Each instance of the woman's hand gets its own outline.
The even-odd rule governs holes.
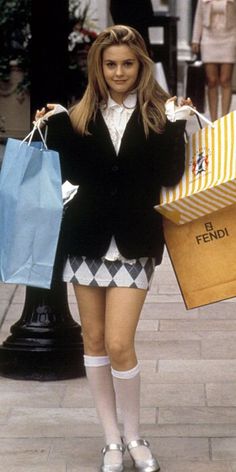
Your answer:
[[[194,107],[194,106],[192,102],[191,98],[187,97],[189,98],[184,99],[186,98],[181,98],[179,104],[179,106],[183,106],[187,105],[193,107]]]
[[[184,119],[184,120],[188,119],[189,115],[193,114],[193,111],[187,107],[195,108],[193,106],[192,100],[189,97],[185,99],[184,97],[180,99],[178,105],[178,100],[176,96],[174,96],[167,100],[165,104],[165,113],[169,121],[173,122],[180,119]]]
[[[191,45],[192,53],[195,54],[199,54],[200,50],[200,47],[199,43],[197,43],[193,42]]]
[[[178,101],[178,97],[176,96],[174,96],[172,97],[166,101],[166,105],[167,104],[171,102],[174,102],[174,105],[180,107],[187,105],[194,107],[193,103],[192,102],[191,98],[185,98],[181,97]]]
[[[57,106],[57,104],[50,104],[50,103],[45,106],[47,107],[40,108],[42,109],[36,111],[35,117],[35,121],[37,121],[40,119],[47,120],[50,116],[54,114],[55,109]]]

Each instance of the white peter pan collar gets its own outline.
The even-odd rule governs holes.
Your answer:
[[[124,109],[134,111],[132,110],[136,107],[137,101],[137,93],[138,92],[134,91],[127,96],[122,104],[119,104],[113,100],[111,96],[109,94],[108,98],[107,107],[106,105],[105,109],[118,109],[122,110]]]

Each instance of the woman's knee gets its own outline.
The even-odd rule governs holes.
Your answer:
[[[231,77],[227,76],[221,76],[220,79],[220,86],[223,88],[230,88],[231,86]]]
[[[207,84],[209,88],[214,88],[218,86],[219,85],[219,81],[218,77],[213,75],[209,75],[208,77],[207,75]]]
[[[104,329],[100,328],[102,329],[100,329],[85,331],[82,330],[82,334],[83,338],[84,346],[85,353],[89,355],[102,355],[106,352],[105,350],[104,333]]]
[[[123,367],[129,364],[130,359],[134,356],[135,352],[134,351],[134,344],[131,342],[122,340],[114,339],[108,339],[110,340],[105,340],[105,345],[106,351],[109,356],[112,365]]]

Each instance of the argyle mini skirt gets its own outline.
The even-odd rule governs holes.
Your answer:
[[[133,263],[124,262],[119,260],[112,261],[102,258],[97,258],[97,259],[81,256],[79,257],[69,257],[66,262],[63,274],[63,280],[70,283],[95,287],[124,287],[146,289],[150,288],[154,273],[155,267],[155,258],[147,257],[143,257],[138,259]]]

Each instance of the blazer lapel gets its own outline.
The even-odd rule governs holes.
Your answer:
[[[103,118],[102,114],[100,110],[98,110],[94,123],[92,120],[89,127],[89,131],[91,132],[94,139],[96,143],[96,146],[102,149],[103,155],[110,160],[111,156],[115,159],[117,157],[116,152],[111,139],[109,131]]]
[[[136,149],[136,151],[141,148],[145,139],[146,139],[144,130],[138,108],[136,108],[132,114],[126,126],[122,139],[118,155],[120,158],[127,155],[131,155],[131,151]]]
[[[95,122],[91,121],[89,128],[89,130],[92,134],[96,146],[102,150],[102,154],[105,159],[111,159],[111,157],[115,159],[131,154],[131,150],[138,149],[142,146],[144,140],[146,139],[141,119],[139,116],[139,110],[136,108],[133,112],[127,124],[122,138],[120,148],[117,156],[113,143],[111,139],[110,134],[104,119],[100,110],[98,110],[96,117]]]

